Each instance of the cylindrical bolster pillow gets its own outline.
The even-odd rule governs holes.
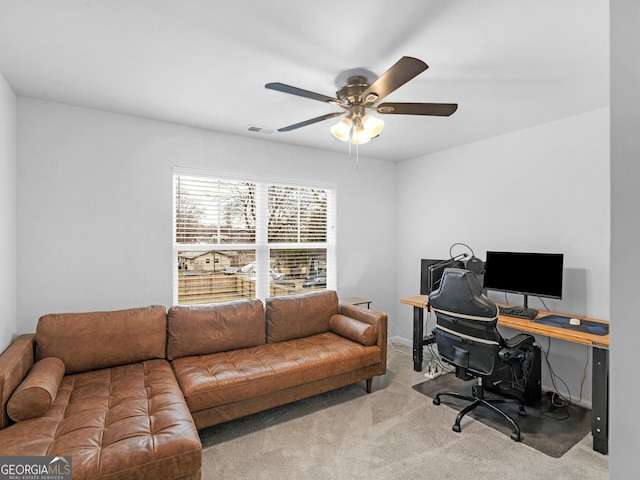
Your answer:
[[[47,357],[35,363],[23,381],[15,390],[7,404],[7,415],[16,422],[43,416],[49,409],[55,398],[65,372],[64,363],[57,357]]]
[[[333,332],[366,346],[370,346],[375,344],[377,340],[377,328],[373,325],[339,314],[334,314],[330,319],[330,328]]]

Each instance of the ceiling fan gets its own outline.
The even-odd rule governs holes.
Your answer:
[[[364,76],[356,75],[348,78],[346,85],[336,92],[336,98],[305,90],[278,82],[265,84],[265,88],[324,102],[340,107],[344,111],[333,112],[278,129],[279,132],[286,132],[310,125],[339,116],[346,115],[339,122],[331,127],[332,134],[341,141],[350,141],[355,144],[362,144],[379,135],[385,123],[366,111],[373,110],[380,114],[393,114],[439,116],[450,116],[457,110],[458,104],[442,103],[397,103],[389,102],[377,104],[383,98],[428,68],[426,63],[416,58],[404,56],[370,85]]]

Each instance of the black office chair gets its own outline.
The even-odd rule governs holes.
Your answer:
[[[460,422],[467,413],[480,406],[485,406],[508,421],[514,429],[510,437],[517,442],[522,440],[520,428],[514,419],[493,404],[516,400],[520,403],[519,414],[526,415],[524,404],[531,404],[540,399],[540,351],[534,345],[535,338],[531,335],[522,333],[505,340],[497,330],[498,308],[484,293],[473,272],[461,269],[447,268],[444,273],[438,289],[429,296],[429,307],[435,311],[437,322],[434,331],[439,354],[443,360],[456,367],[456,376],[465,380],[477,379],[477,385],[473,386],[471,395],[464,395],[456,392],[440,391],[432,401],[439,406],[442,395],[470,401],[469,405],[459,412],[452,428],[457,432],[461,431]],[[484,399],[484,389],[512,398]]]

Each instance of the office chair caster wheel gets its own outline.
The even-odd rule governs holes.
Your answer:
[[[517,432],[512,432],[510,436],[513,440],[517,442],[521,442],[522,440],[522,436],[521,438],[520,432],[515,431]]]
[[[459,424],[455,424],[452,426],[452,430],[455,432],[459,433],[461,432],[461,428]]]
[[[440,405],[441,402],[439,397],[435,397],[433,400],[433,404],[436,405]]]
[[[523,405],[520,405],[519,409],[518,414],[520,417],[525,417],[527,416],[526,411]]]

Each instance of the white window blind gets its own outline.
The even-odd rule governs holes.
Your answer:
[[[256,212],[255,197],[256,186],[254,183],[211,179],[203,177],[191,177],[178,175],[174,177],[176,194],[175,203],[176,243],[181,244],[224,244],[255,243],[256,222],[255,217]]]
[[[264,298],[268,296],[286,295],[319,289],[335,288],[335,231],[334,224],[335,190],[330,188],[249,180],[231,180],[210,175],[174,173],[174,304],[216,303],[241,298]]]
[[[328,203],[326,190],[285,186],[277,186],[271,185],[268,189],[268,199],[269,203],[268,234],[269,243],[304,243],[327,242],[327,213]]]

